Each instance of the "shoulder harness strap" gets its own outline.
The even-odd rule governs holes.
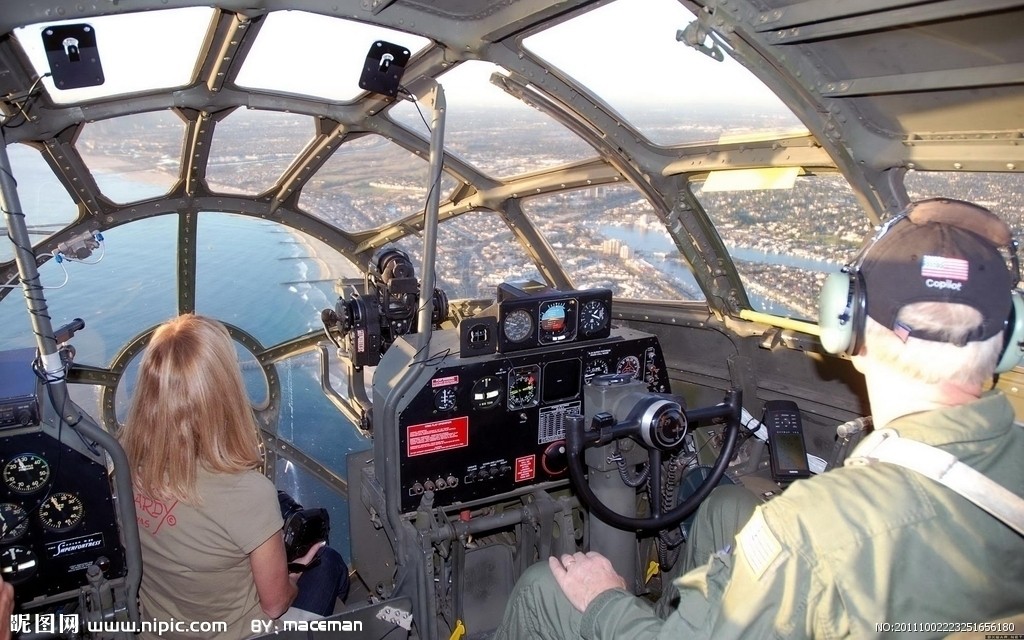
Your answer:
[[[956,456],[937,448],[911,439],[901,438],[894,429],[884,428],[870,434],[859,444],[852,457],[846,460],[845,466],[861,466],[884,462],[901,466],[933,479],[954,491],[1012,528],[1019,534],[1024,535],[1024,499],[959,460]]]

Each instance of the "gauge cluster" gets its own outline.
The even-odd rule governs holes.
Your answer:
[[[18,601],[23,602],[76,590],[87,584],[86,569],[103,556],[108,560],[107,578],[125,575],[125,562],[106,467],[40,431],[7,435],[0,440],[0,574],[4,581],[14,585]]]
[[[505,283],[498,286],[498,351],[505,353],[542,347],[564,345],[576,342],[606,338],[611,334],[611,290],[599,289],[572,291],[559,291],[532,281],[525,283]]]
[[[564,435],[567,415],[584,413],[584,387],[596,374],[628,373],[654,391],[669,392],[669,381],[661,349],[656,336],[625,329],[610,329],[604,338],[579,340],[586,323],[590,331],[610,318],[605,298],[582,299],[562,296],[546,297],[505,316],[515,328],[518,317],[538,341],[535,349],[509,353],[468,353],[434,362],[404,398],[410,398],[398,415],[400,463],[392,467],[399,476],[402,512],[414,511],[427,491],[432,492],[434,506],[465,504],[527,489],[537,484],[567,482]],[[457,352],[459,334],[443,331],[433,333],[430,352]],[[383,363],[404,371],[406,363],[391,364],[386,357]],[[378,370],[377,379],[392,379],[387,371]],[[552,341],[540,336],[558,334],[566,339]]]

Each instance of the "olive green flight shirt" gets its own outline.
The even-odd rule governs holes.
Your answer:
[[[676,640],[748,638],[864,638],[911,635],[916,638],[941,637],[975,623],[995,620],[1024,612],[1024,538],[947,487],[895,464],[840,468],[793,484],[781,495],[758,507],[731,545],[676,581],[681,600],[677,608],[662,620],[648,602],[620,589],[600,593],[580,615],[560,590],[545,562],[531,566],[517,585],[495,638],[671,639]],[[1024,497],[1024,427],[1014,424],[1013,410],[1002,392],[989,392],[975,403],[903,417],[888,425],[904,437],[939,447],[1018,495]]]
[[[592,639],[659,637],[680,639],[877,637],[896,633],[905,624],[927,625],[913,637],[940,637],[958,629],[933,623],[977,623],[1005,617],[1024,610],[1024,538],[953,491],[925,477],[895,465],[881,464],[833,470],[812,479],[796,482],[780,496],[761,506],[737,536],[733,551],[714,554],[709,563],[676,580],[682,598],[676,612],[663,621],[653,616],[647,606],[625,591],[609,591],[598,596],[584,613],[580,629],[582,637]],[[1001,392],[989,392],[979,401],[948,409],[905,416],[889,424],[900,436],[939,447],[1018,495],[1024,497],[1024,428],[1015,424],[1011,406]]]

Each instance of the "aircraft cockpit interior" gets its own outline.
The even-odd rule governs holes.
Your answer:
[[[6,241],[0,242],[0,576],[14,590],[13,637],[221,637],[218,622],[148,618],[138,599],[145,566],[139,530],[176,526],[174,508],[139,496],[121,439],[146,349],[161,323],[193,313],[223,322],[232,340],[260,439],[261,473],[302,505],[326,509],[330,542],[348,564],[352,588],[321,627],[252,628],[252,635],[304,638],[313,629],[339,637],[443,639],[491,638],[521,575],[547,557],[595,550],[608,558],[630,592],[652,602],[670,588],[698,506],[721,484],[738,485],[766,504],[794,485],[840,468],[874,425],[865,382],[849,353],[829,347],[821,287],[910,202],[937,196],[975,202],[997,215],[1018,238],[1024,228],[1024,5],[1017,1],[624,0],[339,0],[333,3],[146,0],[95,3],[0,0],[0,201]],[[1014,360],[992,382],[1023,415],[1024,379]],[[1013,243],[1005,261],[1019,272]]]

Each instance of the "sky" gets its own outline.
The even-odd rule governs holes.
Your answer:
[[[591,88],[614,107],[651,102],[678,104],[741,103],[779,104],[776,98],[740,65],[728,58],[720,63],[676,40],[676,33],[694,17],[674,0],[619,0],[526,39],[525,46]],[[276,86],[295,93],[308,93],[343,102],[359,95],[358,78],[369,47],[378,38],[409,47],[414,53],[430,43],[421,37],[367,25],[292,11],[269,15],[239,77],[239,84],[252,87]],[[49,79],[43,81],[60,102],[74,102],[99,93],[130,91],[153,85],[178,86],[187,83],[193,70],[190,62],[201,45],[213,10],[203,7],[144,13],[142,19],[156,22],[140,29],[135,16],[112,16],[88,21],[95,26],[106,82],[103,87],[56,91]],[[462,65],[441,77],[448,101],[493,102],[501,91],[487,81],[496,67],[488,63]],[[37,69],[49,70],[42,44],[39,25],[22,28],[18,35]],[[153,37],[154,30],[176,36],[162,40]],[[124,50],[110,50],[113,43]]]

